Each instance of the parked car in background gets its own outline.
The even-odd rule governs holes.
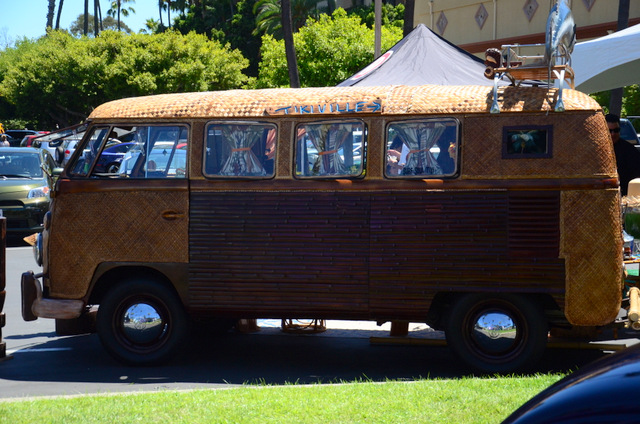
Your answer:
[[[638,136],[640,139],[640,116],[627,116],[626,119],[628,119],[632,124],[633,125]]]
[[[62,164],[65,157],[63,145],[66,140],[74,140],[79,141],[82,137],[83,134],[86,129],[86,125],[82,124],[67,128],[34,138],[32,142],[32,147],[42,148],[42,149],[47,150],[58,164]]]
[[[620,138],[629,142],[632,144],[640,146],[640,140],[636,131],[629,119],[621,118],[620,121]]]
[[[569,375],[543,391],[524,404],[506,419],[502,424],[555,423],[630,423],[639,421],[640,413],[640,404],[635,397],[640,389],[640,343],[609,356],[596,361]]]
[[[34,135],[38,136],[39,132],[25,129],[23,130],[5,130],[4,134],[8,136],[7,137],[11,147],[19,147],[22,140],[25,136]]]
[[[56,154],[61,157],[60,161],[58,157],[56,159],[60,164],[63,168],[66,165],[73,154],[78,144],[81,140],[81,133],[79,135],[65,139],[60,147],[56,149]]]
[[[37,132],[39,133],[27,135],[23,137],[19,144],[20,147],[32,147],[32,143],[34,139],[42,135],[50,133],[48,132]]]
[[[29,235],[42,230],[43,217],[49,209],[50,200],[49,196],[57,177],[63,169],[57,168],[53,157],[46,150],[31,148],[9,147],[0,149],[0,208],[7,219],[7,234],[12,235]]]
[[[95,172],[104,173],[117,173],[125,155],[136,143],[132,142],[126,142],[122,143],[116,143],[104,149],[95,165]]]

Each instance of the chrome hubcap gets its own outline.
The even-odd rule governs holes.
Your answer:
[[[498,354],[509,350],[516,345],[517,333],[517,326],[512,316],[502,311],[492,311],[480,314],[475,321],[471,336],[475,343],[485,352],[491,354]]]
[[[127,309],[123,315],[122,327],[125,337],[135,344],[145,344],[150,343],[160,338],[165,330],[165,324],[159,312],[151,305],[143,303],[139,303],[131,306]]]

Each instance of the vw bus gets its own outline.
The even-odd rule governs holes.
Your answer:
[[[23,319],[50,318],[66,323],[80,322],[97,306],[96,329],[107,352],[129,365],[166,362],[182,344],[192,321],[216,319],[225,322],[255,318],[301,318],[423,322],[445,333],[448,346],[465,362],[484,372],[510,372],[522,369],[543,355],[550,329],[605,326],[614,322],[621,306],[623,259],[618,181],[611,140],[600,106],[583,92],[564,90],[564,112],[555,112],[556,88],[500,87],[500,114],[491,114],[492,88],[479,86],[390,86],[247,90],[159,95],[111,101],[96,108],[88,119],[84,136],[52,192],[53,202],[36,247],[43,272],[22,274]],[[120,142],[134,143],[117,167],[96,169],[105,146]]]

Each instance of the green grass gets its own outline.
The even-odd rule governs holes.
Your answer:
[[[498,423],[531,397],[561,378],[558,374],[524,377],[468,378],[452,380],[421,380],[413,382],[388,382],[384,383],[366,382],[322,385],[248,386],[227,389],[83,396],[66,398],[51,398],[0,402],[0,423],[178,423],[321,423],[404,423]]]

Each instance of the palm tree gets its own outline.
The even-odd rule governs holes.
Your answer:
[[[167,11],[167,15],[168,27],[171,28],[171,19],[170,15],[172,6],[171,4],[171,0],[165,0],[167,4],[167,8],[166,6]]]
[[[131,6],[127,7],[122,7],[126,3],[135,3],[135,0],[115,0],[111,2],[111,8],[107,12],[108,16],[117,17],[116,19],[118,24],[118,31],[122,30],[121,29],[121,15],[125,17],[129,16],[129,13],[135,13],[135,9]]]
[[[291,5],[290,0],[282,0],[282,26],[285,49],[289,73],[290,85],[293,88],[299,88],[300,86],[299,75],[296,54],[293,39],[293,30],[291,14]]]
[[[65,0],[60,0],[58,7],[58,11],[56,20],[56,24],[55,29],[59,29],[60,27],[60,21],[61,13],[64,1]]]
[[[258,0],[254,6],[253,11],[256,16],[256,28],[253,33],[255,35],[262,33],[270,34],[280,38],[283,30],[282,23],[282,11],[281,0]],[[291,0],[289,3],[291,7],[291,16],[292,28],[294,32],[299,30],[305,23],[309,16],[317,18],[320,12],[317,7],[317,0]]]
[[[167,10],[167,18],[168,22],[167,27],[171,28],[171,9],[179,10],[183,3],[175,4],[176,0],[158,0],[159,13],[160,19],[160,28],[163,28],[164,26],[162,18],[162,14],[163,10]]]
[[[89,23],[89,0],[84,0],[84,22],[83,35],[87,36],[88,35]]]
[[[415,0],[406,0],[405,3],[404,24],[403,29],[403,36],[406,37],[413,29],[414,24],[415,4]]]
[[[158,0],[159,13],[160,23],[160,28],[164,27],[162,18],[162,14],[163,8],[165,8],[164,0]]]
[[[48,0],[48,7],[47,16],[46,29],[52,28],[53,26],[53,22],[55,11],[55,0]]]
[[[94,35],[97,39],[100,30],[99,25],[100,27],[100,21],[99,16],[101,12],[99,8],[99,0],[94,0]]]

